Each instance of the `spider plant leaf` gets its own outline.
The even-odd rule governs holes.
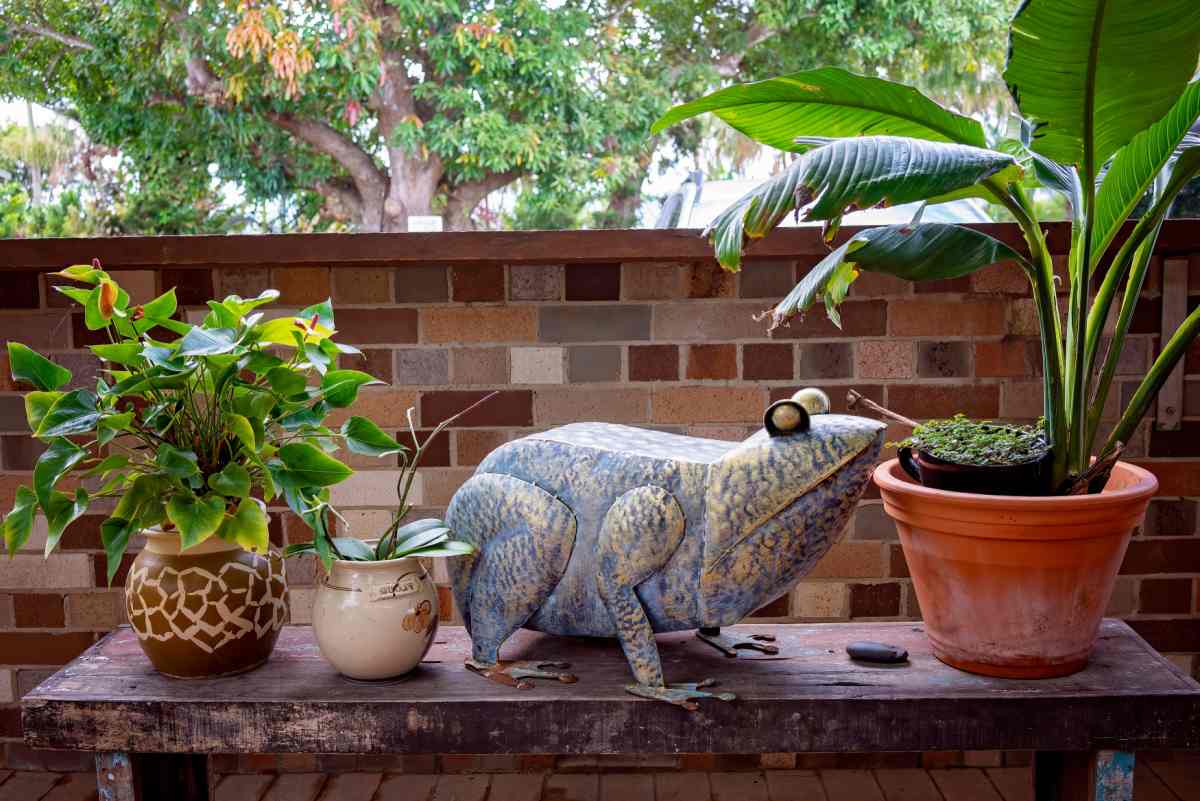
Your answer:
[[[344,559],[355,561],[375,561],[374,550],[361,540],[351,537],[339,537],[333,539],[333,544]]]
[[[457,541],[447,541],[439,545],[433,546],[408,553],[408,556],[425,558],[440,557],[447,557],[467,555],[471,554],[475,552],[475,548],[468,543]]]

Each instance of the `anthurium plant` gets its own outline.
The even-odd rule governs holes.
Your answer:
[[[831,244],[844,214],[857,209],[920,201],[928,205],[966,197],[980,197],[1007,209],[1023,231],[1025,248],[1017,250],[980,231],[957,225],[920,221],[863,230],[832,249],[770,313],[775,327],[822,299],[832,321],[853,282],[863,269],[921,282],[962,276],[998,261],[1012,261],[1028,278],[1037,307],[1042,345],[1045,429],[1054,454],[1046,494],[1071,493],[1104,486],[1090,460],[1108,470],[1200,328],[1200,308],[1164,339],[1159,355],[1116,423],[1099,442],[1102,415],[1162,223],[1179,191],[1200,172],[1200,144],[1188,131],[1200,115],[1200,82],[1193,80],[1200,51],[1200,15],[1193,0],[1024,0],[1012,21],[1005,79],[1023,118],[1019,137],[989,141],[980,122],[951,112],[907,86],[826,67],[729,88],[672,109],[654,125],[655,131],[708,111],[757,141],[799,154],[786,169],[733,203],[707,229],[721,265],[735,271],[748,241],[765,236],[789,214],[823,223]],[[1058,307],[1052,257],[1030,195],[1035,186],[1065,195],[1071,210],[1068,304],[1064,315]],[[1149,207],[1128,233],[1123,231],[1126,219],[1146,194]],[[1111,332],[1105,330],[1114,302],[1119,306]]]
[[[69,390],[72,373],[16,341],[7,344],[13,379],[34,387],[24,397],[30,431],[48,447],[34,465],[32,487],[18,487],[14,508],[3,520],[4,541],[11,555],[28,540],[38,512],[47,518],[46,555],[55,549],[65,529],[100,498],[117,501],[100,528],[110,583],[132,536],[146,528],[177,532],[184,552],[214,536],[263,552],[269,546],[266,504],[279,496],[314,529],[321,533],[329,520],[329,487],[349,477],[353,470],[331,455],[340,446],[368,456],[395,453],[401,446],[366,417],[351,417],[336,430],[323,425],[329,411],[351,405],[362,386],[381,383],[365,372],[337,367],[340,358],[360,352],[334,340],[334,315],[329,301],[270,320],[261,309],[279,296],[274,289],[248,300],[235,295],[207,303],[209,311],[197,325],[180,322],[174,288],[145,304],[131,304],[128,294],[97,264],[72,266],[57,274],[75,284],[54,288],[83,306],[85,326],[111,340],[90,348],[104,366],[94,386]],[[60,489],[71,478],[72,491]]]
[[[291,544],[285,550],[285,556],[318,555],[329,568],[330,554],[347,561],[384,561],[409,557],[444,557],[468,555],[476,550],[469,543],[452,539],[453,533],[442,519],[426,518],[404,522],[413,510],[409,497],[421,460],[434,439],[461,417],[499,393],[493,392],[439,423],[422,441],[417,431],[413,406],[407,409],[406,416],[414,451],[399,447],[386,453],[398,453],[401,469],[397,484],[397,502],[390,525],[376,540],[365,540],[354,537],[333,537],[328,528],[322,528],[312,542]],[[318,541],[323,537],[327,542]]]

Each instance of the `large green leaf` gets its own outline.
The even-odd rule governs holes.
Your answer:
[[[322,388],[325,401],[331,406],[337,408],[343,408],[349,406],[356,400],[359,387],[364,386],[382,384],[383,382],[364,372],[356,370],[331,370],[322,377]]]
[[[242,499],[233,515],[226,516],[218,531],[218,535],[223,539],[236,543],[245,549],[265,553],[270,547],[268,519],[264,503],[254,498],[247,497]]]
[[[303,442],[292,442],[279,449],[279,458],[287,468],[288,478],[294,486],[331,486],[349,477],[353,471],[344,464],[323,452],[313,445]]]
[[[7,346],[11,373],[14,380],[30,383],[41,391],[53,391],[59,389],[71,380],[72,375],[69,370],[47,359],[21,343],[10,341]]]
[[[871,229],[861,232],[833,251],[809,271],[795,288],[773,309],[771,327],[775,328],[796,314],[805,312],[818,297],[824,296],[831,318],[837,323],[836,308],[860,270],[884,273],[910,281],[940,280],[962,276],[995,262],[1010,260],[1023,263],[1022,257],[1007,245],[975,229],[943,223],[920,223],[913,225],[896,225]]]
[[[1190,84],[1164,117],[1137,135],[1117,153],[1106,173],[1096,198],[1095,215],[1092,242],[1092,257],[1098,261],[1140,199],[1149,189],[1191,127],[1200,116],[1200,81]]]
[[[36,432],[45,416],[54,405],[65,393],[59,392],[30,391],[24,397],[24,404],[26,412],[27,423],[31,432]]]
[[[160,296],[142,306],[142,312],[145,317],[153,319],[169,318],[174,314],[177,308],[177,302],[174,286]]]
[[[106,557],[106,568],[107,582],[111,586],[114,577],[120,566],[130,538],[139,528],[137,521],[115,516],[106,519],[101,525],[101,538]]]
[[[48,506],[44,506],[44,511],[47,519],[48,527],[47,537],[44,549],[44,556],[48,557],[57,546],[66,527],[86,513],[90,502],[89,494],[82,488],[78,488],[73,497],[61,492],[52,492]]]
[[[654,134],[676,123],[705,112],[712,112],[745,135],[783,151],[804,151],[812,144],[796,142],[797,137],[853,137],[871,135],[890,135],[959,143],[983,148],[986,144],[981,124],[975,120],[949,112],[911,87],[875,78],[861,76],[836,68],[819,68],[762,81],[728,87],[694,101],[674,107],[652,125]]]
[[[737,269],[745,242],[767,235],[792,209],[799,209],[803,220],[837,220],[848,211],[936,198],[975,185],[989,178],[1005,183],[1019,177],[1021,171],[1015,159],[1007,154],[968,146],[894,137],[866,137],[840,140],[810,152],[797,159],[789,168],[743,196],[715,219],[706,232],[713,243],[719,263],[728,269]]]
[[[162,443],[157,450],[155,461],[167,474],[177,479],[185,479],[195,475],[199,472],[197,454],[190,450],[181,450],[167,443]]]
[[[203,328],[194,325],[183,339],[180,346],[180,355],[216,355],[230,352],[236,347],[237,333],[234,329],[226,328]]]
[[[1003,75],[1024,116],[1035,125],[1033,149],[1060,163],[1092,168],[1092,175],[1082,175],[1088,182],[1108,158],[1140,132],[1167,114],[1195,72],[1200,51],[1200,19],[1195,0],[1025,0],[1012,21],[1008,64]]]
[[[230,463],[219,472],[208,477],[207,483],[210,488],[223,496],[241,498],[245,498],[250,494],[251,481],[249,473],[242,465],[235,463]]]
[[[192,547],[204,541],[217,531],[224,520],[225,500],[219,496],[210,493],[201,498],[189,493],[173,495],[166,505],[167,516],[179,531],[181,542],[181,551]]]
[[[352,416],[341,427],[340,432],[344,437],[347,448],[352,452],[364,455],[379,457],[385,456],[405,451],[406,448],[385,432],[380,429],[374,422],[364,417]]]
[[[94,394],[85,390],[75,390],[59,397],[40,420],[35,436],[42,439],[46,439],[86,432],[95,428],[102,415],[97,408],[97,400]]]
[[[9,514],[5,516],[2,527],[5,544],[10,556],[14,554],[25,544],[31,533],[37,505],[37,498],[33,491],[24,486],[18,486],[13,507]]]
[[[53,490],[62,479],[69,472],[87,456],[87,451],[64,437],[60,437],[51,441],[50,446],[38,458],[34,466],[33,477],[34,490],[38,500],[44,511],[49,509]]]

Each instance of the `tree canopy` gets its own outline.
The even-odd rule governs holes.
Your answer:
[[[551,3],[540,0],[197,0],[188,3],[151,0],[0,0],[0,96],[28,98],[76,119],[93,142],[119,148],[139,187],[191,187],[190,198],[210,196],[213,178],[236,186],[243,199],[277,203],[285,229],[315,218],[366,230],[405,230],[409,214],[441,214],[451,229],[501,222],[481,203],[497,189],[508,188],[517,198],[504,223],[517,226],[626,225],[635,218],[645,179],[659,168],[700,153],[710,131],[697,122],[654,140],[648,125],[674,102],[720,85],[822,64],[870,70],[964,99],[994,76],[1010,0],[567,0]]]

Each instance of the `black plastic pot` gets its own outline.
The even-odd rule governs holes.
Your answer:
[[[941,490],[992,495],[1023,496],[1045,495],[1046,473],[1051,467],[1052,453],[1048,452],[1038,459],[1018,464],[981,466],[960,464],[943,460],[923,451],[903,447],[898,450],[898,459],[905,472],[921,485]]]

